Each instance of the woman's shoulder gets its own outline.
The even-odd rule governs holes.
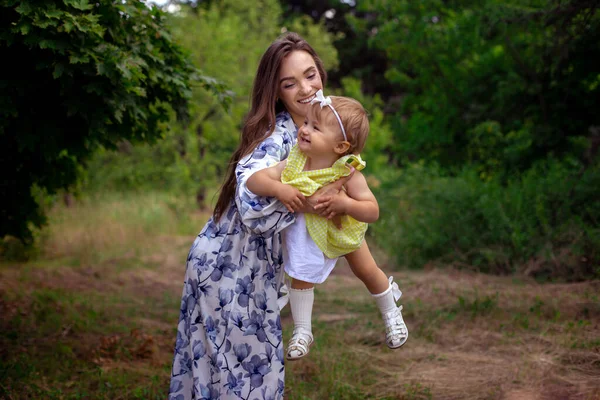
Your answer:
[[[293,121],[288,112],[282,112],[276,115],[275,127],[269,136],[265,137],[262,142],[258,144],[254,151],[241,159],[237,165],[244,165],[251,160],[261,160],[267,157],[280,161],[287,158],[290,150],[295,143],[296,139],[296,129]]]
[[[291,136],[295,138],[297,132],[297,128],[290,114],[286,111],[282,111],[276,115],[275,127],[273,131],[273,135]]]
[[[288,111],[283,110],[285,111],[280,111],[280,112],[276,114],[276,124],[279,125],[283,125],[290,121],[291,121],[293,125],[293,121],[292,118]]]
[[[278,161],[285,159],[288,155],[291,148],[296,142],[297,130],[293,121],[289,113],[283,111],[276,115],[275,127],[269,136],[265,137],[262,142],[257,145],[253,152],[243,157],[238,163],[238,165],[244,165],[252,159],[262,159],[266,156],[272,157]]]
[[[259,147],[270,146],[274,144],[284,148],[286,154],[288,153],[290,148],[296,143],[297,129],[292,118],[288,112],[282,111],[276,115],[275,125],[270,135],[263,141]]]

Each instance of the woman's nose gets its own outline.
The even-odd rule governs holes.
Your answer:
[[[306,81],[308,80],[303,80],[302,83],[302,90],[303,94],[310,94],[311,90],[311,87],[310,82]]]

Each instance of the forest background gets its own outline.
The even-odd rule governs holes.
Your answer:
[[[238,140],[259,58],[275,37],[288,30],[300,33],[318,51],[330,76],[325,93],[355,97],[370,113],[371,131],[364,155],[369,182],[380,203],[381,218],[369,228],[369,240],[389,258],[389,269],[401,271],[445,269],[532,278],[539,282],[593,282],[600,277],[600,71],[600,3],[589,0],[380,1],[290,0],[163,2],[152,9],[134,2],[67,0],[42,6],[29,1],[3,0],[1,45],[10,62],[0,85],[3,196],[0,251],[4,268],[34,268],[40,265],[109,265],[118,259],[119,269],[128,268],[133,250],[136,255],[161,246],[167,235],[183,238],[182,255],[209,215],[226,166]],[[488,306],[497,307],[497,297],[475,295],[472,303],[459,296],[458,307],[486,314]],[[20,296],[0,285],[0,309],[9,310]],[[63,301],[50,292],[42,293],[39,303]],[[71,35],[67,45],[62,35]]]
[[[521,271],[543,278],[554,277],[576,280],[599,276],[600,252],[600,177],[598,168],[600,76],[595,60],[600,51],[598,3],[594,1],[489,1],[480,2],[280,1],[270,0],[243,4],[228,1],[172,2],[163,4],[165,33],[179,50],[173,69],[181,78],[165,78],[174,93],[171,106],[177,113],[160,108],[153,126],[137,126],[134,134],[123,132],[129,125],[119,120],[128,98],[114,98],[115,123],[107,129],[109,139],[78,145],[86,151],[77,153],[50,117],[45,134],[65,139],[45,151],[68,156],[42,170],[61,169],[61,177],[51,184],[42,171],[40,180],[20,179],[19,193],[26,194],[4,216],[15,223],[0,232],[32,241],[32,227],[43,225],[44,210],[58,200],[57,189],[82,198],[100,193],[165,192],[177,197],[176,207],[211,208],[249,106],[249,95],[259,57],[273,39],[286,30],[299,32],[318,50],[329,72],[328,93],[357,97],[371,114],[371,132],[365,156],[372,185],[381,204],[382,216],[370,231],[375,243],[395,256],[399,266],[450,265],[498,273]],[[47,144],[36,138],[6,148],[6,162],[25,157],[23,147]],[[125,59],[115,67],[124,77],[136,72],[135,63]],[[186,86],[193,66],[204,72],[199,85]],[[54,66],[55,80],[71,79]],[[21,34],[35,40],[33,33],[23,30]],[[70,66],[84,61],[71,57]],[[175,115],[187,114],[184,122]],[[15,124],[5,130],[12,134]],[[19,169],[29,173],[27,164]]]

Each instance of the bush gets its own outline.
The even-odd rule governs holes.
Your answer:
[[[418,268],[428,263],[437,264],[441,263],[495,273],[523,272],[540,277],[559,277],[574,280],[600,276],[600,270],[597,266],[600,262],[600,204],[596,199],[600,198],[600,170],[596,168],[569,167],[554,160],[545,160],[504,185],[496,179],[484,182],[474,168],[466,168],[455,177],[445,176],[438,167],[414,164],[396,174],[386,177],[377,192],[382,212],[380,221],[373,225],[373,234],[378,244],[395,255],[399,264]]]

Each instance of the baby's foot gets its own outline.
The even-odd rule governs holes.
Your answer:
[[[408,330],[403,320],[402,313],[402,306],[399,306],[394,310],[385,314],[384,319],[386,326],[386,343],[389,348],[395,349],[401,347],[406,341],[408,337]]]
[[[309,353],[310,346],[313,342],[313,335],[309,330],[299,327],[294,329],[292,337],[288,345],[286,358],[291,361],[296,360],[303,357]]]

